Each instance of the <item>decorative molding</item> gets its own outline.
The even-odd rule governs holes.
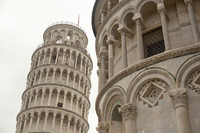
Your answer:
[[[134,118],[135,119],[137,115],[137,113],[136,106],[132,106],[134,105],[132,103],[128,103],[126,104],[125,104],[119,108],[118,107],[118,111],[121,115],[122,114],[123,119],[127,119]]]
[[[179,88],[177,89],[173,89],[168,92],[170,97],[171,97],[174,108],[175,109],[182,106],[185,107],[187,107],[187,101],[188,103],[187,98],[186,89]]]
[[[109,122],[101,122],[97,125],[99,126],[95,129],[98,131],[100,132],[98,133],[108,133],[109,127],[110,129],[111,123]]]
[[[193,73],[191,73],[186,81],[185,85],[187,89],[193,90],[194,91],[199,94],[200,94],[200,69],[195,70]]]
[[[164,52],[153,56],[142,60],[130,66],[125,69],[122,70],[111,78],[107,82],[102,88],[97,97],[96,102],[96,111],[98,110],[98,106],[101,99],[101,98],[107,90],[117,82],[125,77],[126,77],[131,74],[142,69],[157,63],[163,61],[171,59],[182,56],[190,54],[192,54],[200,52],[200,43],[196,43],[198,44],[195,44],[188,46],[176,49],[170,50]]]
[[[138,96],[139,95],[138,99],[139,98],[143,100],[143,101],[153,107],[154,106],[158,103],[159,99],[161,99],[163,95],[163,93],[167,90],[169,86],[164,82],[160,80],[154,80],[152,81],[151,81],[145,84],[139,92]]]

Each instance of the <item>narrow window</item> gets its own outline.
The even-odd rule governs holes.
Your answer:
[[[155,29],[154,30],[147,33],[143,34],[143,40],[144,46],[145,56],[146,58],[161,53],[165,51],[164,39],[163,36],[162,27]]]

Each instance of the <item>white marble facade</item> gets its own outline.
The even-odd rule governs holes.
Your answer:
[[[88,41],[87,37],[83,29],[77,25],[71,23],[63,22],[59,22],[49,26],[45,31],[43,37],[44,43],[36,49],[32,56],[32,60],[31,67],[30,71],[27,77],[27,86],[22,96],[22,103],[21,110],[17,117],[17,124],[16,133],[87,133],[89,128],[88,119],[88,112],[90,107],[89,96],[91,86],[90,79],[91,72],[93,65],[89,54],[86,49]]]
[[[96,51],[98,62],[99,90],[95,106],[98,119],[97,131],[100,133],[199,133],[200,129],[199,125],[200,123],[200,103],[200,36],[199,28],[200,24],[200,0],[103,0],[96,0],[93,10],[92,23],[93,31],[96,38]]]

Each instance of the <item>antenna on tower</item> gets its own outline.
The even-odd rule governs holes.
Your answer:
[[[78,27],[79,25],[80,19],[80,15],[78,15]]]

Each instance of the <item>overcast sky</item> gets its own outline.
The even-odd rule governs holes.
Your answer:
[[[22,94],[25,89],[27,75],[30,69],[31,57],[37,46],[43,42],[42,36],[46,28],[51,24],[58,21],[67,21],[72,22],[78,24],[78,16],[80,13],[80,25],[85,31],[88,37],[89,42],[88,45],[88,49],[91,55],[93,62],[93,70],[91,79],[92,85],[90,96],[91,106],[89,114],[89,119],[90,129],[88,133],[96,133],[97,117],[95,111],[95,101],[97,93],[97,76],[96,71],[97,69],[96,64],[95,43],[95,39],[92,31],[91,24],[91,16],[93,7],[95,0],[0,0],[0,67],[0,133],[14,133],[16,128],[16,117],[20,110],[21,104],[21,98]]]

